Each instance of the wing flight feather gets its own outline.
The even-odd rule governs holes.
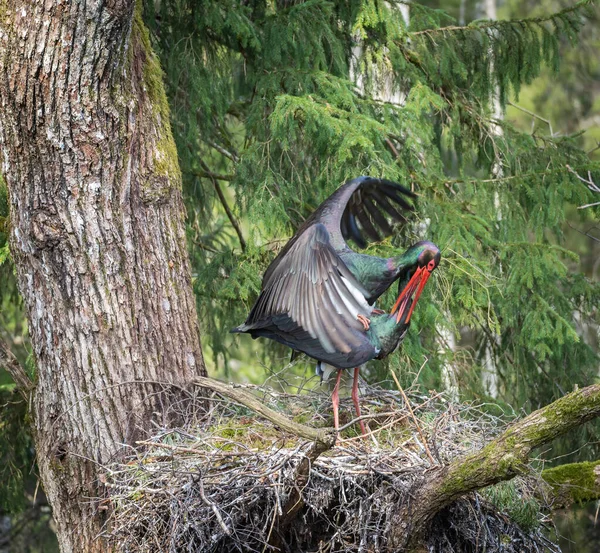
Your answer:
[[[331,242],[337,250],[347,240],[352,240],[361,248],[366,247],[368,241],[379,241],[383,237],[391,235],[393,231],[392,223],[402,223],[406,221],[405,213],[413,211],[413,206],[407,200],[415,198],[415,194],[403,186],[391,181],[369,177],[359,177],[344,184],[319,207],[310,219],[313,222],[321,222],[326,225],[331,234]]]
[[[288,321],[285,331],[288,335],[302,330],[315,339],[325,353],[348,353],[364,345],[365,337],[362,324],[357,318],[358,314],[369,317],[371,308],[364,298],[366,293],[330,244],[328,231],[323,224],[316,224],[304,231],[263,284],[261,293],[245,324],[239,327],[237,331],[249,331],[263,329],[273,329],[274,322],[283,315],[289,317],[298,327],[294,330]]]

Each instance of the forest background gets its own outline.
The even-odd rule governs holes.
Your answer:
[[[147,2],[144,15],[163,69],[184,186],[188,220],[188,240],[205,356],[211,377],[271,384],[293,390],[318,385],[312,360],[300,358],[291,365],[287,349],[230,335],[228,330],[243,321],[259,289],[262,272],[307,214],[343,181],[362,174],[382,176],[408,185],[420,195],[416,215],[394,240],[374,244],[368,253],[385,254],[425,236],[442,247],[444,262],[422,299],[409,335],[400,352],[385,362],[374,362],[363,375],[371,383],[389,384],[389,371],[393,369],[407,387],[442,390],[509,416],[530,412],[574,389],[597,381],[599,365],[600,230],[599,207],[577,208],[600,200],[578,177],[600,179],[600,9],[594,4],[569,11],[574,3],[551,1],[465,1],[404,3],[295,1],[282,2]],[[38,488],[31,441],[25,429],[26,405],[18,399],[9,376],[0,368],[0,516],[11,517],[11,551],[52,551],[54,547],[48,509]],[[6,189],[0,184],[0,332],[20,361],[34,373],[23,310],[7,245],[8,215]],[[596,505],[587,505],[556,518],[564,551],[597,551],[600,545]],[[541,453],[546,464],[600,459],[600,425],[591,423]],[[474,31],[490,19],[529,19],[523,24],[492,24],[487,43]],[[401,46],[408,31],[419,59],[406,59]],[[550,16],[563,10],[553,33],[539,33]],[[401,11],[410,13],[408,29]],[[445,32],[424,31],[449,26]]]

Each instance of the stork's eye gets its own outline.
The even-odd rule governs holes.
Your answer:
[[[430,272],[434,270],[436,266],[436,264],[434,259],[431,259],[427,265],[427,268]]]

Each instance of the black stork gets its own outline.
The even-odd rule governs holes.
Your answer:
[[[382,258],[354,252],[345,241],[351,239],[360,247],[365,247],[368,239],[376,241],[394,232],[387,218],[400,222],[406,220],[404,213],[413,209],[407,199],[415,197],[412,192],[392,181],[362,176],[345,183],[316,209],[287,243],[264,274],[261,292],[245,323],[231,331],[250,334],[253,338],[268,337],[306,354],[318,361],[317,372],[321,374],[324,363],[338,370],[337,378],[332,397],[335,430],[339,428],[339,388],[342,369],[354,368],[352,398],[359,418],[358,377],[360,366],[374,358],[381,359],[393,352],[406,335],[415,306],[428,279],[440,261],[440,251],[432,242],[417,242],[402,254],[394,257]],[[375,302],[397,279],[399,283],[399,296],[389,315],[374,307]],[[366,433],[362,419],[361,430]]]

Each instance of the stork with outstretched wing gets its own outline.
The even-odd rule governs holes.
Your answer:
[[[359,418],[358,377],[360,366],[373,358],[383,359],[398,347],[407,332],[412,314],[426,282],[440,261],[440,251],[433,243],[425,241],[416,243],[400,256],[384,258],[362,254],[352,250],[345,240],[352,240],[360,247],[365,247],[369,240],[376,241],[394,233],[387,217],[396,222],[406,221],[405,214],[411,211],[414,194],[397,183],[370,177],[359,177],[344,184],[318,207],[289,241],[265,272],[261,292],[245,323],[236,328],[232,332],[249,333],[253,338],[267,337],[300,351],[319,361],[318,372],[327,364],[339,370],[332,397],[335,429],[339,428],[339,388],[342,369],[354,368],[352,398]],[[399,296],[389,315],[373,307],[375,302],[395,281],[399,281]],[[364,422],[360,420],[361,428],[365,434]]]

